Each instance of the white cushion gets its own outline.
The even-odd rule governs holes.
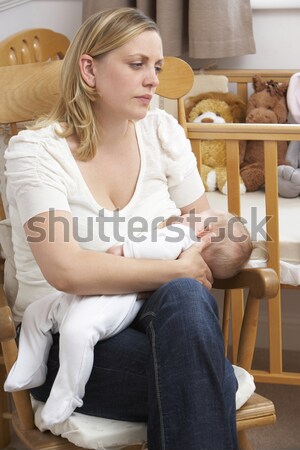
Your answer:
[[[56,435],[60,435],[76,445],[81,447],[98,450],[119,450],[128,445],[145,444],[147,437],[147,423],[130,422],[100,418],[86,415],[75,412],[67,420],[60,424],[50,427],[50,431]],[[236,408],[239,409],[251,396],[255,390],[255,386],[253,376],[244,369],[240,367],[233,365],[234,372],[238,382],[238,389],[236,395]],[[44,403],[31,398],[34,412],[35,423],[38,428],[42,430],[41,415]]]
[[[147,438],[147,427],[146,423],[140,422],[131,422],[108,419],[85,415],[75,412],[67,420],[60,424],[55,425],[50,428],[51,432],[56,435],[60,435],[69,441],[78,446],[85,448],[101,450],[121,450],[125,445],[144,444]],[[32,398],[32,403],[35,414],[35,423],[37,427],[41,429],[41,412],[43,407],[43,403]]]
[[[253,376],[243,368],[235,365],[233,367],[238,384],[238,389],[236,393],[236,408],[237,410],[241,408],[251,396],[255,391],[256,387],[255,385]]]

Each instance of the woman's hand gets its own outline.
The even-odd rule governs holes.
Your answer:
[[[207,233],[201,240],[201,242],[197,242],[188,249],[181,253],[179,259],[184,265],[185,263],[186,276],[198,280],[202,284],[209,290],[212,288],[213,278],[211,271],[201,255],[204,249],[210,244],[213,233]]]

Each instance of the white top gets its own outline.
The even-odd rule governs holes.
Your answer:
[[[136,132],[141,158],[141,167],[135,191],[130,201],[123,209],[114,212],[103,208],[96,201],[89,190],[65,139],[58,137],[53,130],[60,125],[55,124],[40,130],[26,130],[11,138],[6,154],[7,197],[9,204],[9,213],[13,230],[13,242],[19,289],[14,308],[15,320],[20,320],[27,305],[49,293],[55,289],[47,283],[34,259],[26,239],[23,226],[29,219],[43,212],[54,210],[70,211],[74,219],[74,233],[81,247],[98,251],[104,251],[116,242],[122,242],[122,236],[136,236],[156,227],[159,222],[171,216],[181,214],[178,208],[188,205],[200,197],[204,192],[204,187],[197,170],[195,157],[182,128],[174,118],[163,110],[156,109],[148,112],[145,118],[135,124]],[[38,221],[33,224],[38,238],[43,238]],[[126,173],[124,173],[124,184],[126,181]]]

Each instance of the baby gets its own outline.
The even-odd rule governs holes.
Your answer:
[[[86,383],[89,378],[93,364],[93,348],[98,341],[112,336],[129,326],[140,309],[143,300],[137,300],[137,293],[118,295],[79,296],[61,292],[56,292],[31,304],[24,313],[20,336],[18,358],[8,375],[4,388],[8,392],[37,387],[45,382],[47,371],[47,361],[52,342],[52,333],[60,332],[60,366],[50,394],[42,412],[42,419],[45,429],[68,418],[76,408],[82,406]],[[237,273],[249,259],[252,249],[252,243],[248,232],[241,220],[231,214],[215,210],[208,210],[198,214],[191,214],[170,218],[149,234],[141,236],[140,243],[126,239],[123,245],[111,247],[108,252],[119,256],[155,259],[176,259],[179,255],[207,233],[214,233],[210,244],[203,250],[202,255],[210,268],[215,278],[228,278]]]
[[[176,259],[182,251],[188,248],[208,233],[214,233],[210,245],[204,249],[201,254],[211,270],[214,278],[224,279],[235,275],[244,265],[248,260],[253,249],[251,240],[248,232],[242,221],[237,217],[229,213],[219,210],[206,210],[199,214],[187,214],[176,217],[172,216],[164,222],[159,225],[158,229],[153,231],[147,235],[143,235],[143,240],[136,242],[127,239],[124,244],[111,247],[108,251],[109,253],[121,256],[130,256],[135,258],[160,259]]]

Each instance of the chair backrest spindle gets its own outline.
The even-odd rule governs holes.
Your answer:
[[[63,59],[69,45],[69,40],[67,37],[60,33],[55,32],[49,29],[38,28],[20,31],[0,42],[0,66],[17,65],[40,62],[50,60]]]

